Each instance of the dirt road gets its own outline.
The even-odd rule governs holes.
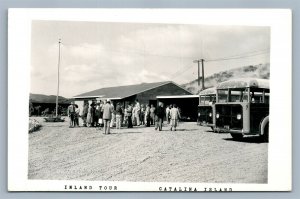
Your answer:
[[[268,143],[262,143],[255,137],[248,137],[240,141],[232,141],[230,134],[222,134],[212,133],[209,128],[198,126],[194,123],[181,123],[176,132],[169,131],[169,127],[164,126],[162,132],[156,131],[152,128],[137,127],[130,129],[125,128],[120,130],[112,129],[112,135],[104,135],[101,130],[94,128],[68,128],[68,122],[58,123],[48,123],[40,122],[43,126],[40,131],[29,134],[29,168],[28,175],[29,179],[78,180],[125,181],[172,182],[189,182],[260,183],[267,183],[267,175]],[[42,117],[37,119],[42,122]]]

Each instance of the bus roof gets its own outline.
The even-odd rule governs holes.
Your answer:
[[[269,80],[267,79],[249,78],[242,78],[238,79],[234,79],[219,83],[217,87],[217,89],[221,89],[236,88],[257,87],[255,88],[265,88],[269,89]]]
[[[212,88],[208,88],[204,90],[202,90],[199,94],[199,96],[207,95],[211,95],[216,94],[216,87],[210,87]]]

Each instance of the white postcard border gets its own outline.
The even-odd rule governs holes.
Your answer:
[[[292,130],[291,126],[292,120],[291,106],[292,102],[292,69],[291,54],[292,40],[291,11],[286,9],[9,9],[8,38],[8,191],[15,191],[165,191],[164,187],[180,188],[189,187],[194,188],[198,191],[205,191],[205,188],[230,188],[234,191],[291,191],[292,171]],[[271,34],[270,84],[272,96],[270,103],[270,136],[268,158],[268,183],[264,184],[182,183],[126,182],[116,182],[53,180],[28,180],[28,105],[30,82],[31,20],[87,21],[153,23],[193,24],[218,25],[271,26]],[[65,189],[65,186],[92,186],[91,190],[73,190]],[[117,186],[117,190],[108,190],[109,186]],[[103,186],[102,190],[98,187]],[[103,190],[105,185],[107,189]]]

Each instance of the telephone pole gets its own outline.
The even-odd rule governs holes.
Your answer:
[[[58,104],[59,88],[59,75],[60,61],[61,57],[60,52],[61,43],[61,39],[59,39],[58,46],[58,72],[57,85],[57,89],[56,104],[56,117],[58,117]]]
[[[202,69],[202,90],[206,89],[205,88],[204,83],[204,59],[197,59],[199,60],[194,60],[193,63],[197,63],[198,65],[198,86],[200,86],[200,63],[201,61]]]

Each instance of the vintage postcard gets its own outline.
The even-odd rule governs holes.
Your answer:
[[[281,9],[83,9],[10,9],[8,23],[8,72],[8,191],[112,191],[203,192],[253,191],[291,191],[292,173],[291,82],[291,11]]]

